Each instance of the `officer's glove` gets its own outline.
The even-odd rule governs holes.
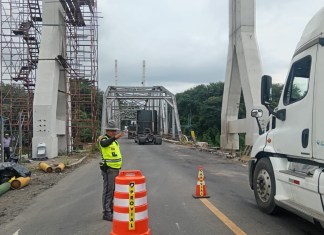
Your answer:
[[[100,136],[97,138],[97,142],[100,142],[104,137],[105,136]]]

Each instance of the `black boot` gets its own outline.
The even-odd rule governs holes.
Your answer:
[[[104,214],[103,216],[103,220],[112,221],[113,219],[113,214],[109,213],[110,214]]]

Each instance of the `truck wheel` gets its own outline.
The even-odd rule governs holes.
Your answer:
[[[162,138],[160,137],[156,137],[154,141],[154,144],[157,145],[161,145],[162,143]]]
[[[278,210],[278,206],[276,206],[274,197],[276,193],[276,189],[274,173],[271,162],[270,162],[269,158],[261,158],[257,163],[254,173],[253,180],[253,185],[255,198],[257,203],[261,210],[262,211],[268,214],[275,214]]]
[[[139,137],[138,140],[139,145],[144,145],[146,142],[146,138],[144,137]]]

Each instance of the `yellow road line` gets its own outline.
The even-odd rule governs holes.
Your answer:
[[[235,235],[248,235],[242,230],[233,222],[225,215],[219,210],[210,202],[205,198],[201,198],[200,200],[204,203],[206,207],[212,211],[225,225],[234,232]]]

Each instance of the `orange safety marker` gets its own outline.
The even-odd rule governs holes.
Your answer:
[[[205,183],[203,170],[202,166],[198,166],[198,178],[196,186],[196,193],[192,195],[195,198],[208,198],[211,196],[207,195],[206,183],[205,185]]]
[[[125,171],[120,171],[119,175],[115,179],[114,205],[113,212],[113,221],[112,230],[110,235],[151,235],[151,231],[148,226],[148,209],[146,187],[145,178],[139,170],[129,170]]]

